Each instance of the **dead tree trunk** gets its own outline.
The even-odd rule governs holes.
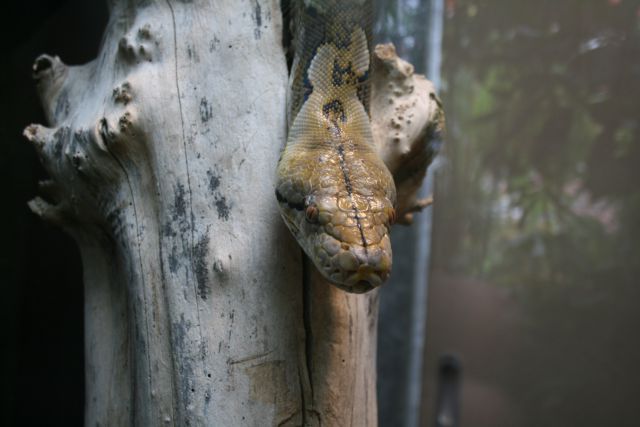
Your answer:
[[[269,425],[376,425],[375,364],[376,294],[350,295],[329,286],[311,272],[304,283],[301,253],[280,219],[273,191],[275,166],[286,135],[286,98],[287,70],[281,42],[282,24],[277,0],[226,1],[112,0],[110,20],[98,59],[82,66],[67,67],[56,57],[40,56],[33,67],[50,127],[31,125],[24,132],[36,147],[52,179],[41,184],[42,195],[29,203],[34,212],[66,229],[80,245],[85,279],[86,392],[85,422],[87,426],[170,425],[260,426]],[[392,171],[419,152],[439,113],[430,85],[386,50],[378,64],[381,71],[373,107],[377,139]],[[407,183],[402,197],[407,213],[415,205],[413,191]],[[412,183],[423,176],[416,171],[407,182]]]

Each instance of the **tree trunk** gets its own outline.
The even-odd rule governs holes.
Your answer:
[[[275,168],[286,133],[286,99],[287,69],[281,41],[282,21],[277,0],[111,1],[111,17],[98,59],[83,66],[67,67],[57,58],[40,56],[33,67],[50,127],[30,125],[24,133],[33,142],[53,180],[41,183],[42,195],[29,203],[34,212],[66,229],[80,245],[84,268],[86,359],[86,425],[210,425],[221,426],[376,425],[375,368],[376,293],[350,296],[325,282],[310,268],[304,275],[302,254],[280,218],[274,196]],[[379,144],[388,164],[401,165],[424,145],[425,135],[440,116],[426,79],[416,79],[393,55],[379,62],[381,80],[377,83],[380,113],[372,106]],[[419,206],[411,189],[402,192],[406,213]],[[386,125],[408,111],[415,116],[414,124]],[[413,171],[411,182],[423,176],[426,164]],[[400,114],[386,109],[407,104]]]

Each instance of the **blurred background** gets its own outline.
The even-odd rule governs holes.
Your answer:
[[[78,0],[27,0],[6,2],[0,15],[2,62],[0,69],[0,180],[2,187],[0,222],[2,229],[2,243],[0,247],[0,281],[3,287],[0,302],[0,370],[0,426],[81,426],[83,422],[84,392],[83,288],[80,256],[74,241],[59,229],[45,223],[29,211],[26,203],[36,195],[38,181],[47,177],[34,151],[22,136],[22,131],[29,123],[46,123],[31,74],[31,65],[37,56],[45,52],[60,56],[69,64],[85,63],[93,59],[96,55],[107,17],[106,2]]]
[[[414,324],[418,315],[391,334],[383,333],[404,318],[417,292],[410,276],[383,290],[379,359],[381,425],[432,426],[640,426],[640,308],[640,147],[640,0],[428,0],[380,1],[385,37],[400,46],[400,51],[433,80],[440,82],[448,132],[437,172],[431,236],[422,234],[417,239],[431,239],[426,312],[425,362],[419,370],[395,352],[422,326]],[[420,418],[416,421],[407,405],[412,374],[421,379]],[[439,56],[431,42],[436,20],[443,22],[440,68],[430,69]],[[457,378],[437,373],[447,354],[453,356]],[[396,287],[405,289],[408,296],[398,301]],[[394,241],[400,252],[408,241]],[[401,387],[398,377],[410,379]],[[414,369],[406,375],[396,375],[406,369]]]
[[[414,227],[394,229],[395,270],[391,284],[382,289],[379,337],[379,409],[381,426],[545,427],[640,426],[640,339],[640,317],[640,165],[640,0],[377,0],[376,40],[394,42],[400,54],[438,85],[448,119],[446,143],[423,194],[435,193],[435,207],[417,216]],[[42,52],[60,55],[69,64],[85,63],[95,57],[107,16],[105,2],[76,0],[33,0],[8,3],[2,16],[3,46],[0,165],[4,186],[1,219],[5,244],[0,245],[0,276],[4,285],[0,306],[3,348],[0,425],[14,426],[82,425],[83,387],[82,287],[80,258],[72,239],[38,219],[26,208],[44,174],[31,147],[21,137],[22,128],[32,122],[44,122],[30,74],[32,60]]]

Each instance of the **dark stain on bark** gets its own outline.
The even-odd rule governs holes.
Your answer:
[[[210,119],[212,118],[212,106],[210,105],[205,97],[202,97],[200,103],[200,116],[203,123],[205,123]]]
[[[209,240],[208,234],[204,234],[197,242],[193,249],[193,267],[196,277],[199,297],[206,300],[209,293],[207,260]]]
[[[190,379],[194,378],[194,369],[192,361],[190,357],[182,357],[179,361],[178,366],[181,382],[180,387],[182,391],[182,396],[185,401],[183,402],[185,406],[189,405],[192,401],[191,393],[194,388],[194,385]],[[172,327],[173,348],[180,349],[188,348],[190,344],[189,333],[192,326],[191,322],[185,319],[182,313],[178,322],[173,322]]]
[[[216,209],[218,214],[218,218],[223,220],[225,221],[229,220],[230,214],[230,207],[227,202],[226,197],[222,196],[217,196],[215,202]]]
[[[168,258],[169,264],[169,268],[171,273],[176,273],[178,268],[179,263],[179,259],[176,253],[176,248],[177,247],[173,246],[170,253]]]
[[[260,39],[261,37],[262,16],[261,15],[261,7],[258,0],[255,0],[255,5],[253,15],[254,21],[255,19],[256,26],[254,29],[254,36],[256,40]]]
[[[198,63],[196,62],[200,62],[198,54],[195,48],[196,47],[189,44],[187,46],[187,53],[189,60]]]
[[[215,35],[214,38],[210,41],[209,46],[209,52],[213,52],[220,44],[220,41]]]
[[[214,204],[218,214],[218,218],[225,221],[229,220],[231,209],[230,204],[225,196],[220,193],[221,180],[221,176],[217,174],[212,170],[208,170],[207,175],[209,179],[208,186],[210,192],[213,196],[214,200]]]
[[[173,228],[171,223],[170,222],[166,222],[163,228],[163,235],[166,237],[175,237],[176,235],[176,233]]]
[[[208,188],[213,195],[220,186],[221,177],[210,170],[207,170],[207,174],[209,178]]]
[[[175,194],[174,199],[174,206],[173,219],[177,220],[186,216],[186,211],[185,190],[183,184],[178,184]]]
[[[164,254],[163,247],[161,239],[158,239],[158,248],[159,258],[160,268],[161,280],[163,285],[163,287],[166,282],[165,270],[164,259]]]

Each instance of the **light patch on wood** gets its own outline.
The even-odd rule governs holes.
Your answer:
[[[301,421],[301,412],[297,406],[287,404],[292,401],[292,394],[297,393],[297,390],[290,390],[287,380],[286,364],[284,360],[272,360],[259,363],[245,368],[245,371],[250,380],[249,391],[249,397],[251,401],[267,404],[272,404],[277,410],[273,424],[279,426],[293,426],[300,425]]]

